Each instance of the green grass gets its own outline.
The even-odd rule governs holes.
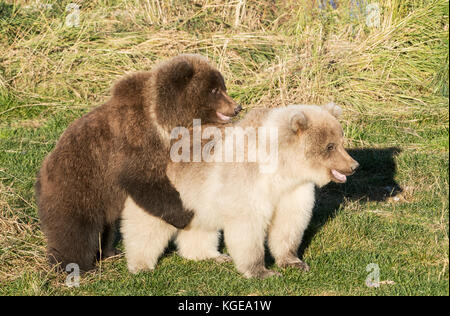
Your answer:
[[[290,1],[274,4],[268,1],[246,1],[244,13],[235,21],[236,2],[214,1],[147,1],[97,0],[82,4],[80,26],[74,29],[64,26],[68,1],[48,1],[53,4],[52,10],[31,10],[24,7],[32,1],[0,1],[0,295],[384,295],[449,295],[449,95],[448,0],[379,0],[382,14],[380,28],[367,27],[363,20],[350,19],[348,1],[341,1],[337,10],[320,11],[308,1]],[[110,84],[125,73],[151,68],[156,61],[185,52],[200,53],[209,57],[224,74],[231,96],[248,108],[255,106],[274,107],[297,103],[322,104],[333,100],[344,108],[343,125],[352,155],[361,163],[361,169],[344,185],[331,184],[320,191],[313,219],[298,253],[312,268],[307,274],[293,269],[279,270],[269,254],[266,259],[267,266],[282,272],[282,277],[263,280],[248,280],[241,277],[231,263],[193,262],[180,258],[173,247],[169,248],[154,272],[132,275],[127,272],[125,258],[121,256],[103,261],[96,271],[83,276],[79,289],[65,286],[65,276],[49,270],[45,261],[45,239],[40,229],[33,192],[35,175],[44,157],[51,151],[60,135],[71,122],[108,98]],[[382,284],[378,289],[365,286],[366,266],[371,263],[379,264]]]

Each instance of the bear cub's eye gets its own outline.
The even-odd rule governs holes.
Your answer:
[[[217,88],[213,88],[215,89],[212,89],[211,93],[214,94],[218,94],[219,93],[219,89]]]
[[[335,144],[331,143],[327,145],[327,151],[329,151],[329,152],[334,150],[335,148]]]

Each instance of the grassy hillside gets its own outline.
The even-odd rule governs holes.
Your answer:
[[[449,0],[379,0],[380,20],[366,20],[363,1],[335,0],[339,7],[319,9],[316,1],[198,1],[164,0],[134,1],[111,0],[71,1],[80,5],[78,26],[68,26],[66,6],[70,1],[0,1],[0,295],[77,295],[81,294],[102,295],[126,294],[153,295],[449,295],[449,98],[448,93],[449,75]],[[344,185],[330,185],[320,191],[314,217],[298,253],[312,267],[309,273],[288,269],[283,271],[274,266],[272,257],[267,256],[267,266],[282,271],[283,277],[264,280],[246,280],[239,275],[231,263],[193,262],[182,259],[170,248],[155,271],[136,275],[128,274],[123,256],[103,261],[98,270],[83,277],[79,289],[65,286],[65,276],[50,272],[45,262],[45,240],[40,230],[32,187],[40,164],[69,123],[107,99],[112,82],[128,72],[150,69],[155,62],[180,53],[199,53],[209,57],[224,74],[230,95],[248,109],[255,106],[275,107],[296,103],[322,104],[333,100],[344,108],[343,124],[351,153],[361,164],[361,170]],[[367,267],[371,262],[379,265],[381,284],[379,288],[366,287]]]

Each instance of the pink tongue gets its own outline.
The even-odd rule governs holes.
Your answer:
[[[332,172],[333,176],[340,181],[345,182],[346,182],[346,178],[347,179],[345,175],[333,169]]]
[[[217,115],[221,120],[226,121],[230,120],[231,119],[230,117],[223,114],[217,111],[216,110]]]

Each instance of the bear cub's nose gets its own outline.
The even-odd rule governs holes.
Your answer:
[[[355,161],[355,162],[351,167],[351,168],[353,172],[357,169],[359,168],[360,164],[359,163]]]
[[[234,114],[236,115],[242,110],[242,106],[241,105],[237,105],[239,106],[234,109]]]

